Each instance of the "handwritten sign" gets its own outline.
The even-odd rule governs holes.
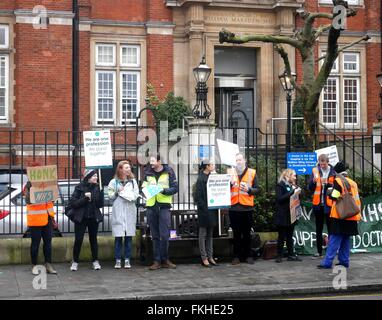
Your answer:
[[[301,188],[299,191],[295,191],[291,197],[290,198],[290,210],[291,224],[292,224],[301,217],[302,213],[302,210],[300,202],[299,196],[301,192]]]
[[[44,203],[54,201],[58,198],[57,177],[57,165],[53,165],[49,166],[27,167],[27,174],[28,178],[32,185],[30,192],[30,202],[36,204],[40,203]]]

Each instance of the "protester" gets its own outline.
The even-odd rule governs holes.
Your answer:
[[[98,249],[97,236],[99,223],[103,220],[103,216],[100,210],[103,206],[104,200],[103,191],[101,191],[98,182],[98,175],[96,170],[88,169],[84,171],[84,177],[80,184],[76,186],[69,202],[69,207],[75,211],[73,220],[75,224],[75,240],[73,250],[73,261],[70,269],[73,271],[77,271],[81,247],[86,229],[88,230],[92,256],[92,266],[95,271],[101,269],[98,259]]]
[[[116,258],[115,269],[121,269],[121,252],[123,237],[124,239],[124,268],[131,268],[130,261],[131,257],[132,237],[135,236],[136,230],[136,210],[135,201],[139,195],[139,189],[137,183],[131,170],[131,165],[127,160],[118,162],[114,178],[110,182],[108,186],[108,196],[113,202],[111,223],[112,227],[112,233],[115,238],[115,260]]]
[[[198,220],[199,228],[199,246],[201,257],[201,265],[205,267],[217,266],[217,264],[213,257],[213,232],[214,228],[217,224],[217,216],[218,210],[208,210],[207,193],[207,182],[210,174],[215,171],[215,165],[210,159],[205,159],[201,162],[199,174],[196,184],[194,198],[197,205]]]
[[[325,257],[317,267],[321,269],[325,269],[332,268],[332,263],[338,252],[338,257],[339,263],[336,265],[341,265],[347,268],[349,267],[350,259],[350,236],[358,235],[358,223],[361,219],[361,202],[359,196],[357,183],[349,178],[345,163],[340,161],[336,164],[334,168],[337,173],[334,183],[333,189],[330,196],[334,201],[331,210],[330,215],[331,233],[329,239],[329,243]],[[340,216],[336,208],[337,200],[346,193],[346,189],[350,192],[355,202],[359,208],[359,213],[351,217],[344,219],[340,219]]]
[[[297,222],[291,223],[290,201],[291,195],[302,190],[296,185],[296,172],[291,169],[284,169],[280,176],[279,181],[276,187],[276,212],[274,216],[274,222],[278,230],[277,253],[276,263],[282,263],[284,243],[286,241],[288,252],[288,261],[302,261],[294,252],[293,237],[294,228]]]
[[[233,248],[234,258],[232,262],[233,265],[239,265],[241,261],[253,264],[254,260],[251,256],[251,229],[253,224],[254,204],[254,195],[258,193],[256,170],[248,168],[243,154],[240,153],[236,155],[236,167],[228,171],[231,175],[231,207],[229,211],[230,224],[233,231]]]
[[[168,247],[169,249],[170,225],[170,211],[172,200],[172,196],[178,192],[178,185],[175,174],[172,168],[164,164],[162,166],[160,155],[150,156],[150,165],[144,173],[142,188],[150,186],[160,186],[164,190],[146,201],[147,212],[147,217],[153,243],[153,263],[149,268],[149,270],[156,270],[161,268],[176,268],[176,265],[169,260]]]
[[[330,221],[329,217],[332,204],[332,200],[327,196],[327,192],[328,188],[333,187],[333,184],[336,173],[332,166],[329,163],[329,157],[325,154],[321,154],[318,158],[318,165],[313,170],[308,188],[312,192],[314,191],[312,203],[313,205],[313,211],[315,216],[316,226],[316,238],[317,252],[313,255],[316,257],[321,257],[323,248],[323,237],[322,233],[323,231],[324,221],[326,221],[327,230],[330,235]]]
[[[55,215],[53,203],[52,201],[44,203],[32,204],[30,198],[30,191],[32,184],[29,180],[24,188],[25,201],[27,205],[27,225],[31,234],[31,243],[30,250],[32,266],[32,274],[38,275],[39,271],[34,267],[37,265],[38,255],[41,238],[43,239],[43,251],[45,262],[46,271],[50,274],[57,274],[52,265],[52,239],[54,219]],[[34,163],[29,166],[33,167],[40,166],[38,163]]]

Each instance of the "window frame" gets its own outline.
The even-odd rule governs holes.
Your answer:
[[[136,124],[136,119],[124,121],[126,120],[123,117],[122,100],[123,102],[123,87],[122,89],[123,83],[123,75],[126,74],[133,74],[137,75],[137,107],[136,114],[138,115],[140,111],[140,93],[141,95],[140,88],[140,80],[141,72],[139,71],[132,71],[124,70],[119,72],[120,78],[120,99],[119,103],[120,107],[120,124],[123,126],[131,124]]]
[[[4,57],[5,59],[5,105],[4,116],[0,116],[0,123],[8,123],[9,119],[9,111],[10,107],[9,102],[9,89],[10,83],[9,64],[9,55],[7,54],[0,54],[0,59]]]
[[[114,43],[96,43],[96,49],[95,66],[98,67],[116,67],[116,60],[117,62],[116,55],[116,44]],[[99,60],[99,47],[101,47],[102,46],[109,46],[113,48],[113,61],[110,63],[104,63],[106,62],[100,63]]]
[[[359,74],[360,72],[360,53],[356,52],[346,52],[346,51],[342,53],[342,74],[346,75],[347,74]],[[351,54],[356,56],[356,65],[357,69],[355,70],[345,70],[345,60],[344,58],[346,54]]]
[[[344,75],[342,78],[342,97],[343,107],[342,114],[343,120],[342,118],[343,127],[346,128],[350,128],[357,127],[357,129],[360,125],[360,110],[361,106],[360,91],[360,77],[353,77]],[[356,80],[357,84],[357,101],[356,99],[357,107],[357,114],[356,112],[357,122],[355,123],[346,123],[345,120],[345,102],[355,102],[354,100],[350,100],[346,101],[345,98],[345,80]]]
[[[10,44],[9,43],[9,25],[5,24],[0,24],[0,29],[4,29],[5,31],[5,41],[4,45],[0,44],[0,49],[9,49]]]
[[[95,72],[96,88],[95,93],[96,97],[95,106],[95,116],[96,124],[99,125],[115,125],[116,119],[116,102],[117,98],[116,93],[116,71],[112,70],[96,70]],[[100,119],[98,115],[99,111],[98,106],[99,108],[98,101],[99,98],[98,93],[99,86],[98,78],[98,74],[100,74],[101,73],[111,73],[113,76],[113,119],[109,120]]]
[[[119,66],[122,67],[134,67],[136,68],[141,67],[141,61],[140,54],[141,56],[140,49],[140,45],[134,44],[120,44],[120,62]],[[124,48],[136,48],[137,50],[137,63],[135,64],[123,63],[123,53],[122,53]]]
[[[340,90],[339,86],[340,82],[340,77],[336,75],[334,76],[329,76],[327,80],[327,81],[330,79],[334,79],[336,82],[336,101],[335,99],[336,107],[336,122],[324,122],[324,105],[325,101],[332,102],[334,102],[334,100],[324,100],[324,96],[322,96],[322,122],[324,125],[329,127],[330,126],[335,127],[339,126],[340,120],[340,115],[341,117],[340,110]]]

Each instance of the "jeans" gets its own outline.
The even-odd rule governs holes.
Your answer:
[[[73,261],[78,263],[81,249],[86,228],[88,229],[89,236],[89,240],[91,248],[93,262],[98,259],[98,246],[97,239],[98,227],[98,223],[95,219],[91,219],[83,218],[82,223],[75,223],[75,240],[73,250]]]
[[[130,236],[125,236],[124,239],[124,258],[126,259],[130,259],[131,255],[132,239],[132,237]],[[115,237],[115,259],[117,260],[121,260],[121,255],[122,243],[123,237]]]
[[[324,219],[326,222],[328,232],[328,234],[330,234],[330,230],[329,215],[331,214],[325,214],[324,210],[324,206],[321,206],[319,210],[314,210],[315,215],[316,227],[316,237],[317,251],[321,256],[322,252],[323,239],[322,235],[324,223]]]
[[[208,258],[213,258],[213,227],[206,228],[204,227],[199,227],[199,246],[202,260],[206,260]]]
[[[233,232],[233,252],[235,258],[240,258],[244,260],[250,257],[251,237],[251,229],[253,222],[253,211],[231,211],[230,209],[229,214],[230,222]]]
[[[159,263],[167,261],[169,259],[168,250],[169,246],[170,228],[170,208],[151,207],[147,209],[147,217],[149,225],[153,243],[153,260]]]
[[[42,226],[30,227],[31,237],[31,245],[30,249],[31,259],[33,265],[37,265],[38,254],[41,238],[43,239],[43,250],[45,261],[45,263],[51,263],[51,254],[52,248],[51,243],[52,241],[53,227],[51,219],[49,217],[47,226]]]
[[[329,240],[329,244],[326,253],[325,258],[321,261],[321,265],[327,268],[331,268],[334,259],[338,251],[338,259],[340,264],[348,268],[350,260],[350,236],[346,235],[336,234],[331,234]]]

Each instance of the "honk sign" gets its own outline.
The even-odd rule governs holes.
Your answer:
[[[31,203],[45,203],[50,201],[54,201],[58,198],[57,177],[57,165],[51,165],[49,166],[28,167],[27,172],[28,178],[32,185],[30,192],[30,199]]]

